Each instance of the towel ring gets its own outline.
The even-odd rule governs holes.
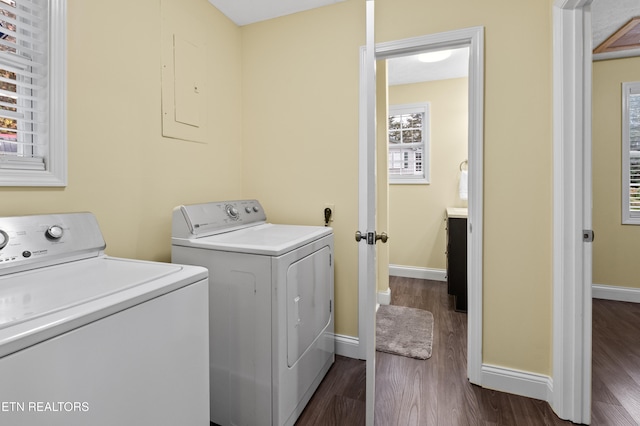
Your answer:
[[[465,168],[468,168],[468,164],[468,160],[464,160],[464,161],[460,163],[459,167],[460,171],[463,171],[463,165],[466,165],[467,167]]]

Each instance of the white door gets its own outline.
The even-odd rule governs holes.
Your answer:
[[[361,53],[361,67],[365,78],[361,79],[361,102],[360,109],[366,113],[361,115],[359,150],[359,216],[357,238],[359,246],[359,292],[366,297],[366,308],[359,311],[359,323],[360,357],[366,359],[366,426],[373,426],[374,422],[375,387],[375,333],[376,279],[376,255],[375,244],[377,235],[375,230],[376,220],[375,212],[376,201],[376,100],[374,22],[374,0],[366,0],[366,47]]]

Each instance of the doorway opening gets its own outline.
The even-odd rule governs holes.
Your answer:
[[[379,144],[379,175],[389,176],[387,201],[383,187],[378,189],[380,213],[379,217],[382,221],[388,203],[389,224],[384,228],[394,237],[389,242],[389,275],[438,281],[447,281],[447,235],[446,212],[455,209],[464,222],[468,205],[468,84],[469,56],[468,47],[429,52],[425,55],[439,53],[443,59],[436,62],[425,62],[424,53],[386,59],[387,86],[385,93],[378,93],[378,97],[386,97],[388,120],[384,121],[385,111],[378,111],[378,121],[388,125],[386,129],[379,128],[388,134],[387,150],[383,139]],[[466,260],[463,268],[458,268],[466,283]],[[466,224],[462,229],[465,241],[460,245],[466,247]],[[380,276],[379,287],[384,289],[384,277]],[[379,134],[379,140],[384,138],[384,134]],[[467,311],[465,306],[458,310]]]
[[[480,384],[482,358],[482,260],[483,164],[484,46],[484,31],[483,26],[390,42],[375,44],[375,59],[379,60],[412,55],[419,52],[426,52],[460,48],[469,48],[468,97],[468,174],[469,178],[468,195],[468,226],[467,230],[468,252],[468,328],[467,355],[467,376],[471,383]],[[370,305],[375,303],[375,299],[368,296],[376,290],[368,287],[370,277],[366,275],[367,271],[375,270],[375,265],[360,264],[359,270],[359,346],[366,349],[365,359],[369,362],[375,362],[375,346],[369,343],[375,341],[375,322],[368,320],[367,313],[372,309]],[[375,122],[375,109],[364,107],[375,95],[375,85],[361,83],[361,88],[365,88],[361,93],[361,123]],[[363,47],[361,51],[361,65],[360,76],[361,82],[366,82],[376,71],[367,69],[367,50]],[[371,179],[370,173],[375,174],[375,168],[361,168],[359,176],[360,185],[366,185]],[[367,368],[367,383],[375,383],[375,372],[373,368]],[[367,146],[367,131],[361,131],[360,147]],[[372,418],[373,404],[367,403],[367,419]],[[367,256],[360,256],[360,262],[368,262]],[[368,152],[361,149],[360,156],[367,156]],[[361,164],[367,162],[361,158]]]

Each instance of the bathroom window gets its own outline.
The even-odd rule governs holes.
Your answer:
[[[630,82],[622,84],[622,155],[623,159],[622,186],[622,220],[623,224],[640,224],[640,82]]]
[[[429,159],[428,155],[429,149],[428,139],[429,135],[429,104],[425,103],[389,106],[388,131],[388,158],[389,184],[429,183]]]
[[[0,0],[0,186],[64,186],[66,182],[66,34],[66,0]]]

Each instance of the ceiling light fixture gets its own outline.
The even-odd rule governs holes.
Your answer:
[[[429,52],[417,55],[419,61],[428,63],[437,62],[444,60],[451,56],[452,52],[451,50],[444,50],[440,51]]]

